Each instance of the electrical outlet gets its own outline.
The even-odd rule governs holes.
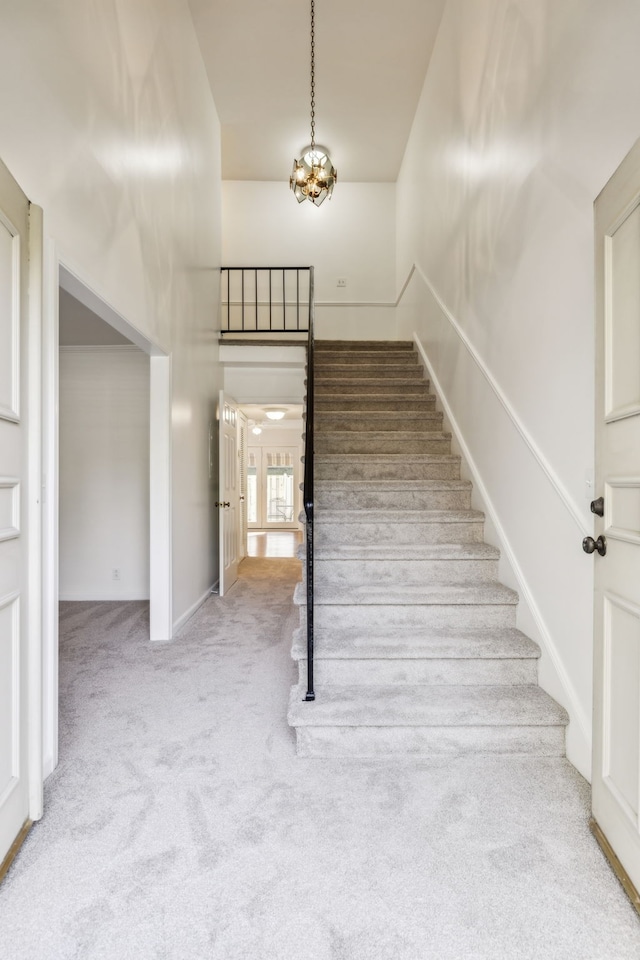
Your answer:
[[[337,287],[340,288],[344,288],[347,286],[347,282],[346,278],[338,278],[337,281]]]
[[[118,568],[113,568],[112,573],[112,580],[117,581],[121,580],[120,579],[120,569]]]

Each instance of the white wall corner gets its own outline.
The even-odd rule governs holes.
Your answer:
[[[413,340],[431,381],[444,417],[444,429],[452,433],[452,451],[462,457],[462,475],[466,473],[473,484],[474,507],[486,513],[485,538],[501,550],[500,573],[501,579],[518,591],[520,600],[518,608],[518,626],[540,646],[539,685],[563,706],[571,717],[566,736],[566,750],[568,759],[589,782],[591,778],[591,723],[581,703],[574,685],[563,663],[555,642],[514,551],[476,462],[466,442],[438,378],[418,334],[414,331]]]

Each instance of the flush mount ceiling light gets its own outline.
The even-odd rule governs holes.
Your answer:
[[[262,432],[262,428],[256,424],[251,428],[251,432],[255,435],[260,435]]]
[[[307,199],[316,205],[320,206],[326,197],[331,197],[337,178],[337,173],[325,149],[316,145],[315,140],[315,0],[311,0],[311,98],[310,102],[311,132],[311,143],[299,160],[295,160],[290,180],[290,186],[299,203]]]
[[[287,413],[286,409],[280,408],[265,408],[265,414],[268,419],[273,421],[277,421],[283,419]]]

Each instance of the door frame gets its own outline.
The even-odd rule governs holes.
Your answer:
[[[629,539],[617,526],[612,516],[611,489],[606,489],[607,478],[611,488],[626,485],[610,475],[612,462],[605,459],[608,447],[605,435],[607,424],[638,416],[637,406],[618,409],[615,417],[607,415],[611,399],[608,395],[612,374],[608,369],[607,337],[611,330],[613,307],[609,283],[613,260],[611,237],[640,205],[640,140],[638,140],[614,172],[596,199],[594,209],[595,297],[595,492],[604,499],[604,512],[595,516],[595,533],[607,536],[612,543]],[[607,585],[605,561],[596,556],[594,576],[593,694],[592,802],[591,829],[636,910],[640,911],[640,889],[637,885],[638,828],[624,814],[624,800],[616,794],[615,784],[609,784],[607,728],[610,699],[609,687],[610,664],[607,660],[610,639],[608,635],[606,602],[620,601],[620,607],[637,608],[636,602],[621,589],[621,598],[615,596]],[[635,464],[630,465],[631,474],[635,477]]]
[[[48,239],[44,246],[43,270],[41,367],[42,371],[42,478],[43,502],[42,542],[42,691],[38,699],[41,703],[42,721],[38,726],[42,731],[41,769],[45,778],[54,770],[58,762],[58,686],[59,652],[58,646],[59,552],[59,318],[58,303],[60,286],[137,346],[150,357],[150,455],[149,498],[150,520],[150,641],[165,641],[173,638],[171,546],[172,542],[171,477],[171,356],[168,349],[144,336],[60,258],[54,240]]]

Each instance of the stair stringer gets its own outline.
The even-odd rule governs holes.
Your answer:
[[[566,745],[567,757],[586,779],[590,782],[592,745],[591,726],[569,674],[565,667],[552,635],[501,521],[497,510],[461,430],[418,334],[414,333],[413,338],[416,349],[435,388],[436,406],[443,414],[443,428],[452,435],[452,448],[461,458],[461,474],[473,484],[472,501],[474,506],[485,514],[485,540],[500,550],[499,579],[518,592],[517,624],[520,629],[537,643],[541,652],[538,671],[538,682],[542,689],[562,705],[568,713],[569,721],[566,732]]]

